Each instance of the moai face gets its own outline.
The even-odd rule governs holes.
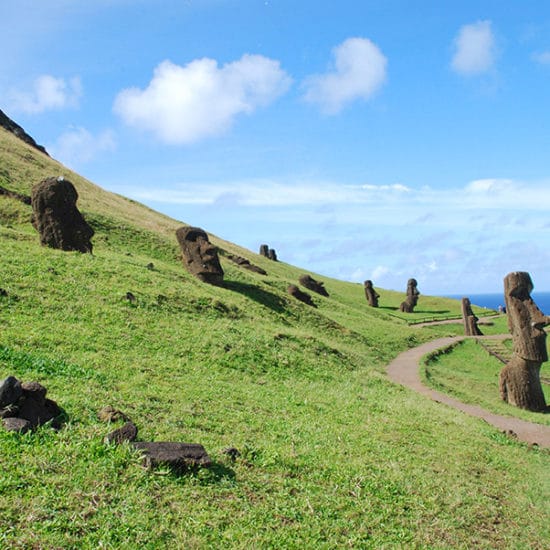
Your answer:
[[[40,235],[41,244],[66,251],[74,250],[82,252],[92,252],[92,245],[90,240],[94,233],[93,229],[89,226],[76,206],[78,195],[76,190],[71,182],[62,178],[48,178],[33,187],[32,191],[31,202],[33,210],[32,221],[33,225]]]
[[[209,241],[206,232],[200,228],[192,227],[182,227],[177,230],[176,234],[183,256],[183,263],[187,270],[202,281],[212,284],[219,285],[223,283],[224,272],[219,261],[217,250]]]

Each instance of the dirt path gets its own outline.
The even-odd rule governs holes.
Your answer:
[[[538,445],[542,448],[550,448],[550,427],[533,423],[512,417],[503,416],[492,413],[478,406],[463,403],[451,397],[423,385],[420,376],[420,361],[423,356],[431,352],[448,346],[465,338],[461,336],[437,339],[402,353],[393,360],[387,367],[387,373],[391,380],[414,390],[436,401],[448,405],[468,414],[482,419],[501,430],[514,432],[520,441]],[[508,337],[507,335],[493,337],[498,338]]]

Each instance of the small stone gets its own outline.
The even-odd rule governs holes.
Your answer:
[[[134,303],[136,302],[136,298],[134,294],[131,292],[127,292],[125,296],[125,297],[130,303]]]
[[[129,418],[121,411],[116,409],[110,405],[108,405],[101,409],[98,413],[98,417],[100,421],[105,422],[111,422],[120,420],[129,421]]]
[[[203,446],[199,444],[191,444],[172,442],[134,442],[133,445],[136,449],[142,452],[144,466],[150,468],[161,465],[165,465],[178,470],[196,466],[208,467],[212,464],[211,460]]]
[[[228,447],[223,450],[222,453],[226,455],[233,461],[235,461],[237,457],[241,456],[241,453],[234,447]]]
[[[0,297],[6,297],[8,296],[8,292],[3,288],[0,288]]]
[[[154,270],[154,264],[151,262],[147,264],[146,267],[149,270]]]
[[[5,418],[2,421],[5,430],[15,432],[21,433],[25,433],[31,429],[31,423],[27,420],[22,418],[16,417],[11,417]]]
[[[42,403],[32,397],[24,397],[20,402],[19,417],[28,420],[33,428],[46,423],[53,419],[61,413],[61,411],[55,402],[49,399],[45,399]]]
[[[21,382],[12,376],[8,376],[8,377],[1,381],[0,382],[0,408],[4,408],[8,406],[16,403],[22,394],[22,389]]]
[[[130,442],[135,440],[137,436],[138,430],[135,424],[130,421],[127,422],[121,427],[115,430],[108,434],[105,438],[106,443],[120,444],[126,441]]]

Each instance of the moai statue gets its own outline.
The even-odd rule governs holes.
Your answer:
[[[183,263],[187,270],[201,281],[215,285],[222,285],[224,273],[219,260],[217,250],[209,241],[205,231],[196,227],[181,227],[175,233],[183,255]]]
[[[328,297],[329,295],[327,291],[324,287],[324,283],[313,279],[309,274],[305,274],[299,277],[299,283],[303,286],[321,295]]]
[[[366,298],[369,306],[374,307],[378,307],[378,300],[380,296],[374,289],[373,284],[371,280],[365,280],[364,283],[364,289]]]
[[[533,283],[528,272],[511,272],[504,279],[504,290],[505,300],[508,317],[508,324],[513,340],[513,354],[511,359],[500,373],[499,387],[501,398],[505,401],[520,408],[536,412],[546,411],[546,404],[540,380],[540,365],[548,360],[546,344],[546,334],[543,327],[550,324],[550,317],[543,314],[534,302],[530,295],[533,289]]]
[[[478,318],[474,315],[469,298],[465,297],[462,300],[462,315],[464,327],[464,332],[466,336],[478,336],[482,334],[477,324]]]
[[[56,178],[52,177],[44,180],[33,186],[31,193],[32,216],[31,220],[34,227],[39,233],[41,244],[49,247],[67,251],[92,252],[91,238],[94,234],[94,230],[89,226],[76,206],[78,195],[73,184],[62,177]]]
[[[259,254],[267,258],[269,257],[269,248],[267,244],[262,244],[260,247]]]
[[[269,249],[268,254],[268,258],[273,261],[277,261],[277,255],[275,250],[273,249]]]
[[[408,280],[407,287],[407,297],[405,301],[400,304],[400,311],[403,312],[412,313],[414,310],[414,308],[417,304],[420,293],[417,288],[417,283],[416,279],[412,278]]]

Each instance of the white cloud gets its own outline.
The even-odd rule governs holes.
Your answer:
[[[82,94],[82,87],[79,77],[74,77],[68,80],[48,75],[42,75],[34,81],[31,91],[23,91],[12,89],[8,94],[8,99],[11,109],[29,114],[35,114],[50,110],[58,110],[77,107],[80,98]]]
[[[401,193],[408,193],[412,190],[406,186],[402,184],[380,185],[378,186],[370,184],[365,184],[360,187],[363,189],[371,191],[378,191],[380,192],[393,191]]]
[[[532,59],[538,63],[545,65],[550,65],[550,51],[545,51],[543,52],[539,52],[535,53],[532,55]]]
[[[378,280],[383,279],[386,275],[390,273],[391,270],[387,267],[382,265],[378,265],[372,272],[371,277],[372,280]]]
[[[215,60],[206,58],[195,60],[183,67],[166,60],[157,66],[152,79],[146,89],[131,88],[121,91],[115,99],[114,110],[128,125],[150,131],[164,142],[174,144],[187,144],[224,133],[232,124],[235,117],[240,114],[253,112],[257,107],[265,106],[287,91],[292,80],[280,67],[279,62],[259,55],[247,55],[236,61],[226,64],[220,68]]]
[[[465,190],[472,193],[497,193],[507,191],[517,192],[516,185],[513,181],[509,179],[488,178],[486,179],[474,180],[466,185]]]
[[[72,128],[60,135],[55,144],[48,147],[53,157],[57,159],[66,165],[73,168],[91,161],[100,153],[114,150],[116,146],[115,138],[112,130],[106,130],[95,136],[83,127],[77,128]]]
[[[333,69],[325,74],[309,76],[304,83],[306,101],[319,104],[324,111],[329,114],[336,114],[347,104],[358,99],[368,100],[383,84],[386,80],[387,59],[373,42],[364,38],[350,38],[333,49],[334,65]]]
[[[451,64],[452,69],[460,74],[467,76],[479,74],[486,72],[494,65],[496,52],[495,43],[495,39],[492,30],[490,21],[486,20],[462,26],[454,42],[455,51]]]

